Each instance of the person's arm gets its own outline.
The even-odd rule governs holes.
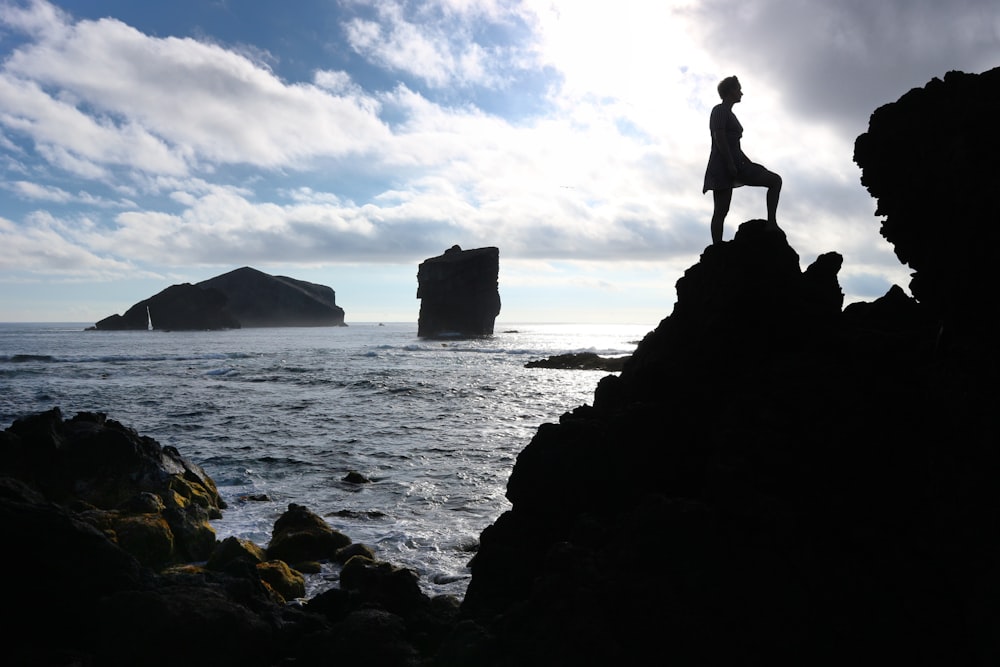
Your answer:
[[[730,175],[735,177],[737,173],[735,162],[735,156],[732,155],[726,134],[726,124],[728,120],[728,115],[723,106],[720,105],[713,110],[710,121],[712,142],[725,164]]]
[[[712,140],[717,149],[722,156],[730,175],[736,176],[737,172],[736,165],[729,146],[724,127],[722,128],[712,128]]]

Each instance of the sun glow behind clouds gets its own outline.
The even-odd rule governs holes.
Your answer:
[[[804,12],[780,13],[774,0],[759,0],[747,19],[759,35],[735,30],[727,1],[453,0],[304,2],[275,21],[266,8],[181,0],[168,28],[142,4],[128,7],[128,20],[91,6],[90,18],[73,16],[42,0],[0,0],[0,168],[7,205],[0,208],[0,281],[38,284],[34,319],[65,319],[61,313],[43,314],[45,299],[65,280],[117,281],[137,291],[124,297],[121,309],[163,287],[129,280],[136,274],[173,282],[206,278],[239,265],[281,266],[287,275],[325,265],[331,286],[379,284],[364,301],[375,320],[414,310],[414,266],[450,246],[498,245],[510,296],[504,298],[504,317],[562,308],[614,319],[606,305],[626,303],[617,297],[595,306],[594,295],[629,295],[631,309],[646,301],[652,323],[668,312],[675,280],[705,247],[712,199],[700,191],[708,147],[707,118],[719,77],[736,73],[748,95],[738,109],[748,153],[786,178],[780,217],[804,263],[822,251],[845,250],[845,274],[864,288],[899,277],[899,265],[882,243],[851,157],[853,140],[871,110],[890,99],[868,97],[837,107],[863,110],[845,118],[795,115],[816,92],[800,90],[803,72],[820,71],[844,46],[813,25],[810,33],[822,36],[806,51],[788,53],[774,34],[795,34]],[[763,213],[763,193],[747,188],[736,193],[726,237],[741,221]],[[846,30],[868,14],[850,6],[824,13]],[[792,57],[797,84],[779,75]],[[955,34],[950,53],[963,53],[962,36]],[[365,275],[391,276],[399,282],[366,280]],[[885,0],[890,15],[904,5]],[[760,21],[783,16],[778,28]]]

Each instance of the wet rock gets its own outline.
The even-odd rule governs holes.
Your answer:
[[[271,538],[266,550],[268,558],[282,560],[292,565],[302,561],[334,560],[339,549],[351,544],[351,539],[330,527],[322,518],[303,506],[293,503],[288,506],[288,510],[275,522]]]
[[[583,370],[598,370],[610,372],[620,372],[628,357],[603,357],[593,352],[579,352],[554,355],[544,359],[531,361],[525,364],[525,368],[537,368]]]

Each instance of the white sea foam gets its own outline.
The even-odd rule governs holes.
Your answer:
[[[17,417],[59,406],[68,417],[78,411],[99,411],[179,451],[212,475],[229,507],[215,526],[220,539],[234,534],[266,546],[274,520],[293,502],[307,506],[356,541],[371,545],[381,559],[416,570],[426,592],[463,595],[469,575],[467,566],[481,531],[509,506],[503,492],[515,459],[539,426],[592,399],[602,372],[523,368],[528,360],[577,351],[591,351],[610,356],[628,354],[650,326],[505,325],[495,337],[440,342],[417,339],[415,324],[353,324],[347,327],[292,329],[249,329],[215,332],[95,332],[69,326],[0,324],[0,419],[4,428]],[[310,578],[310,595],[336,583],[336,567]],[[357,486],[342,479],[349,472],[358,471],[373,482]]]

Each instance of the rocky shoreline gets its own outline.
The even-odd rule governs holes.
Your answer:
[[[855,151],[864,182],[878,199],[885,235],[914,270],[913,299],[897,286],[873,302],[843,306],[839,253],[822,254],[803,271],[797,252],[760,220],[743,223],[731,242],[710,246],[677,283],[677,305],[615,374],[601,379],[592,402],[541,426],[515,462],[506,493],[513,506],[482,533],[465,599],[424,596],[413,573],[374,559],[370,550],[335,532],[307,508],[289,505],[266,547],[213,539],[208,519],[225,508],[208,476],[177,453],[101,415],[84,413],[68,420],[57,410],[19,420],[0,435],[0,522],[10,541],[2,552],[8,588],[8,664],[309,666],[348,663],[421,667],[674,664],[687,666],[896,664],[977,666],[1000,663],[1000,441],[1000,335],[989,307],[1000,286],[991,263],[966,261],[998,245],[1000,206],[984,187],[957,198],[892,177],[893,169],[935,173],[942,155],[972,144],[943,179],[952,184],[997,178],[998,139],[961,120],[970,108],[1000,111],[1000,69],[980,75],[952,74],[877,111]],[[323,559],[343,563],[338,588],[301,602],[297,577]],[[891,149],[900,128],[923,127],[924,153]],[[940,241],[941,229],[949,227],[958,240]]]

